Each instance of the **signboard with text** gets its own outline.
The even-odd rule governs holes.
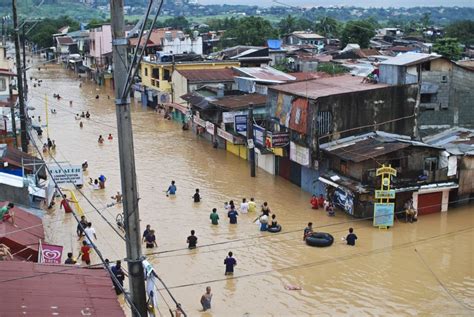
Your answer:
[[[208,121],[206,121],[205,124],[206,130],[209,134],[214,135],[214,130],[215,125],[212,123]]]
[[[49,168],[51,172],[51,175],[58,184],[67,184],[72,182],[76,185],[83,186],[83,170],[81,165],[67,165],[69,166],[64,165],[61,167],[57,165],[50,165]]]
[[[310,149],[299,145],[293,142],[290,142],[290,160],[291,160],[303,166],[310,166]]]
[[[376,190],[375,193],[375,198],[378,199],[394,199],[395,197],[395,190]]]
[[[38,260],[39,263],[46,263],[61,264],[61,261],[63,248],[62,246],[46,244],[42,243],[43,244],[40,244]]]
[[[265,129],[255,124],[253,126],[254,135],[254,139],[255,143],[260,145],[263,146],[265,141]]]
[[[217,135],[222,138],[229,142],[233,143],[234,141],[234,136],[230,133],[220,128],[217,128]]]
[[[206,125],[205,121],[200,118],[196,116],[193,117],[193,122],[202,127],[206,127]]]
[[[283,132],[275,132],[271,134],[271,147],[284,147],[288,145],[289,141],[289,133]]]
[[[394,203],[375,203],[374,206],[374,226],[385,227],[389,227],[393,226],[394,220]]]
[[[235,129],[236,132],[243,135],[246,135],[247,127],[247,115],[235,115],[234,119]]]

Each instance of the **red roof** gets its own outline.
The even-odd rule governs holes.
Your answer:
[[[221,107],[225,109],[234,109],[247,108],[251,102],[255,106],[263,106],[266,104],[267,96],[255,93],[253,94],[237,95],[233,95],[225,96],[215,100],[211,101],[211,103],[217,106]]]
[[[74,42],[72,38],[68,36],[64,36],[62,37],[57,37],[57,40],[60,45],[67,45],[74,44]]]
[[[310,80],[287,84],[275,85],[268,88],[276,91],[308,98],[313,99],[334,95],[337,95],[354,92],[372,90],[386,87],[389,85],[381,84],[361,83],[360,77],[347,75],[346,75]]]
[[[234,81],[234,73],[232,69],[229,68],[219,69],[195,70],[176,70],[190,82],[215,82],[230,81]]]
[[[1,316],[62,316],[74,317],[93,316],[112,316],[117,317],[126,316],[118,301],[110,278],[104,269],[90,269],[77,266],[55,265],[41,264],[30,262],[0,261],[0,281],[2,289],[7,291],[2,292]],[[15,278],[15,281],[6,282]]]
[[[8,246],[11,250],[12,254],[15,253],[23,259],[29,259],[33,261],[37,261],[39,240],[44,240],[45,237],[42,219],[16,206],[11,209],[14,213],[16,227],[14,227],[10,221],[4,221],[0,223],[0,242]],[[8,202],[0,201],[0,208],[8,204]]]
[[[165,36],[166,32],[170,32],[172,36],[172,38],[176,38],[179,31],[180,30],[175,30],[163,28],[160,29],[156,29],[152,30],[149,41],[147,42],[147,46],[154,45],[161,45],[161,40],[166,37]],[[134,38],[129,39],[129,45],[132,46],[136,46],[138,42],[138,37]],[[143,34],[143,36],[140,45],[141,47],[145,42],[146,37],[147,39],[147,34]]]
[[[296,78],[296,81],[302,81],[314,79],[321,78],[333,77],[333,75],[323,72],[289,72],[288,74]]]
[[[12,76],[16,76],[16,74],[7,69],[1,68],[0,69],[0,75]]]

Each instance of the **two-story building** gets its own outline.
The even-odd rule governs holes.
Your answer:
[[[418,117],[418,121],[421,137],[440,130],[458,126],[465,127],[474,127],[474,70],[451,61],[436,54],[407,53],[382,61],[379,66],[380,82],[395,85],[415,83],[420,85],[420,111]]]
[[[322,159],[319,147],[321,143],[326,143],[355,134],[378,130],[414,136],[415,132],[416,101],[418,92],[418,85],[407,85],[391,86],[384,84],[376,84],[362,83],[359,77],[347,75],[316,79],[272,86],[268,90],[268,109],[269,116],[266,129],[272,132],[287,132],[291,135],[288,143],[284,148],[283,156],[275,156],[275,169],[277,174],[299,186],[304,190],[316,194],[325,194],[325,185],[318,181],[320,174],[327,166],[327,161]]]
[[[413,206],[421,215],[448,210],[449,195],[450,191],[458,187],[457,183],[448,179],[448,165],[447,160],[443,160],[443,148],[412,140],[409,136],[388,133],[378,131],[352,136],[320,145],[323,155],[329,164],[328,168],[318,179],[327,185],[327,196],[335,205],[349,214],[356,217],[370,217],[374,215],[375,190],[381,189],[381,178],[376,175],[376,169],[384,165],[389,165],[397,171],[397,175],[391,177],[391,189],[395,190],[395,212],[404,217],[404,211],[409,200],[413,200]]]
[[[323,49],[326,38],[318,34],[312,32],[300,31],[295,31],[285,36],[285,43],[288,45],[302,46],[306,46],[310,45],[319,50]]]
[[[141,101],[143,105],[154,107],[158,104],[175,103],[175,96],[173,93],[173,75],[175,71],[188,70],[199,70],[204,72],[215,69],[223,69],[240,66],[239,61],[220,61],[216,60],[196,61],[187,61],[163,62],[159,60],[152,60],[149,58],[141,62],[140,69],[141,84],[135,90],[141,93]]]
[[[100,85],[112,85],[112,63],[113,65],[112,56],[112,33],[110,24],[105,24],[99,27],[89,30],[89,53],[84,58],[83,65],[89,69],[89,76],[93,79]]]

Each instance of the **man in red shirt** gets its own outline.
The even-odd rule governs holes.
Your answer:
[[[63,198],[60,204],[60,209],[64,208],[65,213],[72,213],[72,209],[69,204],[69,200],[67,199],[66,195],[63,195]]]
[[[321,194],[318,199],[318,203],[320,208],[324,208],[324,202],[325,200],[322,194]]]
[[[314,195],[313,195],[310,201],[312,208],[313,209],[318,209],[318,198]]]
[[[78,258],[80,256],[82,256],[82,261],[86,262],[87,265],[90,265],[91,261],[90,260],[90,252],[91,248],[88,246],[86,241],[84,239],[83,243],[83,247],[82,245]]]

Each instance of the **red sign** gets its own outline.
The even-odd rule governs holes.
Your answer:
[[[38,262],[41,263],[46,263],[61,264],[61,261],[63,248],[62,246],[46,244],[40,244],[39,253],[40,251]]]

